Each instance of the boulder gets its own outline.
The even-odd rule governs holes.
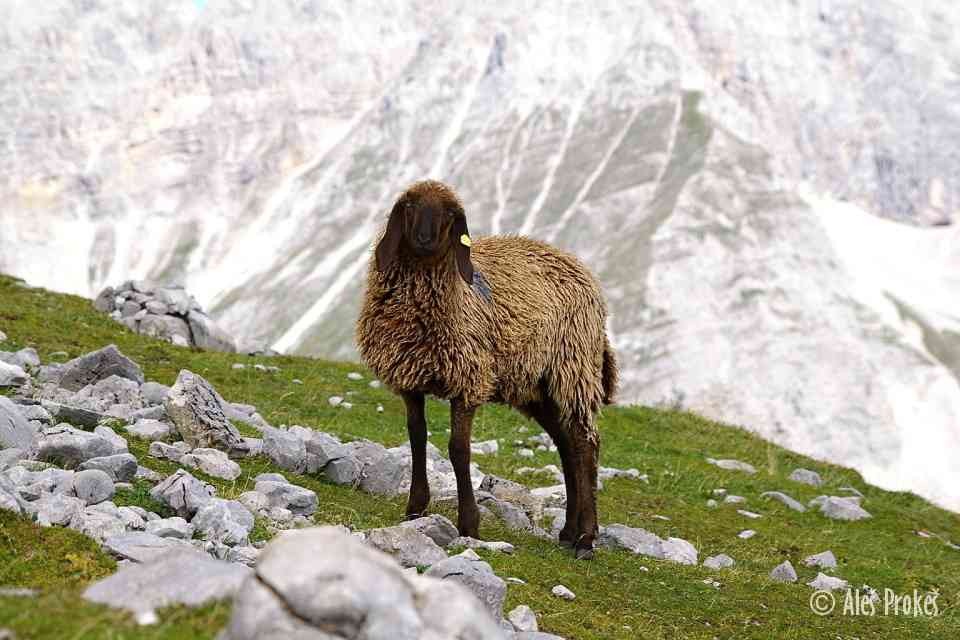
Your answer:
[[[236,451],[244,452],[246,447],[238,431],[226,417],[219,396],[210,384],[203,378],[186,370],[181,370],[175,385],[171,389],[165,401],[166,411],[184,440],[193,447],[217,448],[230,453]]]
[[[119,450],[115,442],[102,433],[92,433],[80,430],[65,424],[61,424],[57,426],[46,428],[41,432],[37,449],[37,459],[60,464],[68,468],[73,468],[92,458],[111,456],[126,450]]]
[[[474,640],[503,639],[501,629],[475,598],[453,581],[406,575],[394,561],[336,527],[323,527],[282,533],[269,544],[259,557],[254,576],[245,582],[234,603],[232,616],[221,640],[251,640],[265,638],[363,638],[367,640],[388,640],[424,638],[470,638]]]
[[[38,430],[35,425],[30,424],[23,414],[19,406],[15,404],[8,398],[0,395],[0,449],[11,448],[17,448],[27,451],[33,447],[38,437]]]
[[[99,469],[88,469],[75,473],[73,480],[73,490],[76,496],[88,505],[100,503],[113,497],[115,490],[114,483],[110,476],[104,471]]]
[[[251,574],[251,570],[241,565],[216,560],[204,553],[191,549],[175,548],[156,555],[145,562],[128,564],[111,576],[98,581],[88,587],[83,594],[84,600],[127,610],[137,614],[149,613],[159,608],[176,605],[195,607],[217,600],[222,600],[232,597]]]
[[[284,482],[260,481],[255,483],[255,491],[266,496],[270,508],[279,507],[289,509],[293,514],[308,516],[312,515],[316,510],[318,503],[317,494],[311,490]]]
[[[273,428],[267,428],[262,431],[263,437],[263,444],[262,453],[278,466],[283,469],[296,472],[306,472],[307,460],[307,450],[305,441],[296,434],[283,429]]]
[[[369,530],[365,533],[367,543],[383,552],[393,556],[403,567],[418,567],[431,565],[447,558],[447,555],[430,537],[411,527],[396,526]]]
[[[99,350],[71,360],[63,365],[59,382],[60,386],[68,390],[78,391],[84,387],[114,375],[129,379],[142,385],[144,381],[143,372],[137,364],[122,354],[115,345],[110,345]]]
[[[178,515],[188,520],[193,517],[199,508],[211,500],[215,493],[214,488],[199,480],[186,471],[180,469],[155,486],[151,491],[151,496],[169,507]]]
[[[115,482],[132,482],[137,474],[138,464],[136,457],[129,453],[122,453],[109,456],[98,457],[89,459],[79,465],[79,470],[98,469],[107,473],[111,480]]]

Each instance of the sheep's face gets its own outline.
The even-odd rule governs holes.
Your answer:
[[[463,208],[454,192],[448,187],[439,182],[425,181],[413,185],[399,198],[392,209],[384,235],[376,249],[377,269],[381,271],[390,266],[397,258],[401,251],[428,267],[444,264],[450,255],[454,254],[460,274],[468,284],[472,283],[473,269],[470,259],[470,240]]]

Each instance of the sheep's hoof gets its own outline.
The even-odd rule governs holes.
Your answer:
[[[566,548],[570,548],[574,547],[576,539],[576,535],[573,531],[568,532],[568,531],[561,530],[558,536],[559,546]]]
[[[558,541],[560,546],[564,548],[573,548],[575,543],[571,540],[560,537]]]
[[[575,552],[575,558],[578,560],[592,560],[595,554],[593,548],[578,548]]]

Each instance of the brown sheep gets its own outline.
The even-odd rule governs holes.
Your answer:
[[[427,433],[423,401],[426,393],[451,400],[450,458],[456,474],[458,490],[458,528],[461,535],[478,537],[479,514],[469,473],[472,418],[477,408],[487,402],[505,403],[537,421],[555,442],[562,461],[567,496],[566,523],[559,535],[561,544],[576,547],[576,558],[591,558],[597,530],[596,496],[599,436],[593,420],[601,405],[612,403],[618,376],[616,361],[605,332],[606,307],[597,281],[575,257],[530,238],[505,236],[470,239],[463,207],[453,190],[437,181],[422,181],[407,188],[394,205],[369,270],[363,304],[357,326],[357,341],[362,358],[381,380],[404,399],[412,454],[412,480],[406,512],[409,518],[424,514],[430,499],[425,460]]]

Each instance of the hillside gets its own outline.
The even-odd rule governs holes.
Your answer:
[[[601,524],[619,523],[690,541],[699,553],[699,560],[725,552],[737,563],[726,570],[682,565],[615,550],[601,550],[593,562],[575,562],[553,543],[509,528],[496,518],[485,518],[480,531],[485,540],[505,540],[516,546],[514,555],[478,551],[500,576],[520,577],[526,584],[509,584],[504,611],[525,603],[540,615],[540,629],[571,639],[650,638],[953,638],[960,627],[960,548],[960,518],[908,493],[891,493],[866,484],[857,472],[797,455],[735,427],[715,423],[687,412],[643,407],[607,408],[602,419],[602,466],[637,469],[649,479],[608,479],[599,497]],[[270,424],[300,424],[350,439],[365,437],[391,446],[405,441],[402,405],[388,391],[368,387],[369,375],[357,365],[293,357],[265,359],[191,351],[135,335],[93,310],[89,300],[31,288],[6,277],[0,279],[0,328],[8,337],[0,351],[34,346],[43,362],[67,360],[112,343],[143,367],[147,379],[171,385],[182,367],[206,377],[228,401],[253,404]],[[230,616],[230,603],[160,612],[160,625],[138,628],[128,617],[79,600],[83,586],[114,571],[115,562],[82,534],[57,527],[43,529],[0,510],[0,586],[38,589],[36,597],[14,597],[0,590],[0,626],[12,629],[18,638],[212,638]],[[813,615],[808,604],[817,570],[803,565],[802,558],[830,549],[840,564],[833,572],[853,585],[904,593],[938,591],[938,617]],[[509,410],[488,405],[477,415],[475,440],[499,439],[499,453],[474,457],[484,471],[535,487],[554,484],[550,476],[521,474],[517,469],[559,463],[555,452],[536,451],[533,459],[518,457],[515,442],[536,434],[536,427]],[[314,523],[341,523],[356,529],[390,526],[401,520],[404,502],[330,484],[321,477],[286,473],[292,482],[315,491],[320,501]],[[804,503],[821,494],[838,495],[839,487],[854,487],[864,494],[863,505],[874,517],[855,522],[829,520],[815,508],[799,513],[759,496],[764,491],[782,491]],[[243,473],[233,483],[193,472],[216,487],[221,497],[234,497],[251,488],[254,475],[278,469],[262,456],[239,461]],[[117,494],[115,503],[159,509],[142,480]],[[166,475],[177,465],[148,456],[147,442],[128,437],[130,450],[142,464]],[[431,442],[445,452],[445,405],[430,402]],[[792,585],[772,581],[767,574],[786,559],[796,567],[800,580]],[[705,458],[737,459],[757,467],[755,476],[710,465]],[[798,466],[819,472],[825,484],[818,488],[787,479]],[[707,506],[720,488],[746,499],[746,504]],[[578,595],[574,601],[558,600],[549,590],[561,583]],[[278,373],[232,368],[237,363],[278,365]],[[332,407],[326,400],[333,395],[347,395],[353,408]],[[251,540],[270,537],[259,519]],[[758,532],[748,540],[737,537],[745,528]],[[749,520],[737,508],[762,514]],[[362,372],[364,380],[350,380],[347,373]]]

